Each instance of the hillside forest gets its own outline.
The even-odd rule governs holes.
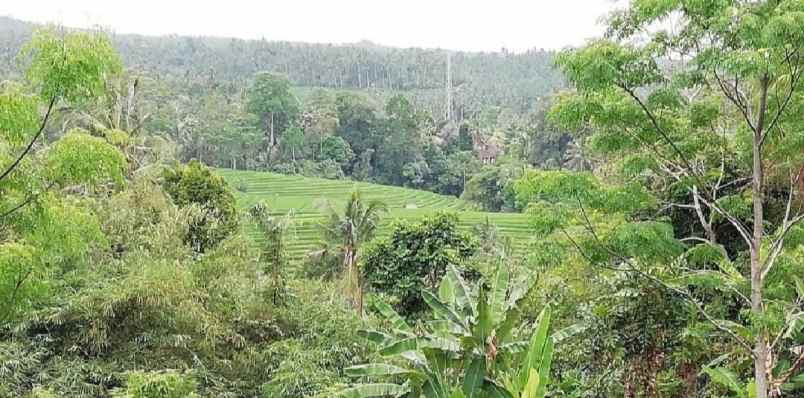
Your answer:
[[[659,397],[752,398],[804,397],[804,4],[803,0],[634,0],[605,18],[606,33],[580,47],[554,51],[472,53],[439,49],[391,48],[368,42],[335,45],[203,37],[125,35],[31,23],[0,16],[0,398],[381,397],[432,398]]]

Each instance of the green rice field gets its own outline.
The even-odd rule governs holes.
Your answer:
[[[359,190],[364,199],[377,199],[384,202],[389,210],[382,221],[378,232],[379,236],[390,233],[392,220],[409,220],[414,221],[434,212],[443,211],[455,213],[458,217],[460,228],[468,230],[488,220],[497,227],[502,235],[511,238],[517,256],[521,256],[531,238],[532,234],[525,215],[516,213],[493,213],[478,211],[475,205],[457,198],[414,189],[342,180],[331,180],[262,172],[221,169],[217,171],[233,186],[238,202],[238,206],[245,209],[260,201],[266,201],[273,214],[291,214],[294,220],[289,231],[288,253],[294,263],[302,260],[307,253],[320,247],[322,214],[319,210],[322,202],[329,201],[339,209],[354,189]],[[262,238],[256,228],[246,225],[247,234],[258,241]]]

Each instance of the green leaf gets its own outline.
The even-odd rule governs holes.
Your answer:
[[[577,334],[581,332],[585,329],[585,326],[581,324],[575,324],[564,328],[558,331],[553,333],[552,336],[554,342],[558,343]]]
[[[391,356],[400,354],[404,352],[417,350],[419,347],[418,338],[408,338],[390,344],[380,349],[379,353],[383,356]]]
[[[721,320],[715,320],[713,321],[722,327],[727,328],[731,330],[747,340],[753,340],[754,336],[753,332],[748,328],[743,325],[737,323],[729,320],[719,319]]]
[[[453,352],[456,353],[460,353],[462,347],[460,342],[456,339],[452,338],[434,336],[430,336],[426,343],[427,347],[443,351]]]
[[[51,147],[47,154],[47,163],[48,171],[52,180],[64,186],[78,184],[96,185],[110,181],[120,184],[124,183],[124,173],[127,163],[123,154],[115,147],[109,144],[102,138],[94,137],[79,129],[73,129],[64,136]]]
[[[372,330],[358,330],[357,332],[358,336],[362,337],[376,344],[384,344],[391,340],[391,336],[381,332]]]
[[[529,366],[537,369],[546,345],[548,342],[548,331],[550,322],[551,312],[549,309],[544,309],[537,320],[537,329],[532,338],[530,354],[531,356]]]
[[[539,366],[539,386],[536,397],[544,397],[546,393],[546,387],[549,381],[549,376],[553,353],[553,342],[552,338],[548,337],[544,348]]]
[[[511,336],[513,328],[516,327],[520,320],[521,316],[521,312],[517,307],[512,307],[506,312],[505,319],[497,326],[496,331],[496,335],[497,339],[501,342],[506,342]]]
[[[388,364],[376,363],[371,364],[366,364],[349,367],[344,369],[346,375],[353,377],[372,376],[390,376],[407,374],[411,373],[411,370]]]
[[[376,384],[365,384],[352,387],[343,390],[336,394],[336,397],[351,398],[384,397],[392,396],[393,397],[399,397],[409,392],[410,390],[408,386],[385,383],[378,383]]]
[[[423,290],[422,293],[422,297],[424,300],[437,316],[450,321],[460,326],[464,330],[466,329],[466,325],[464,321],[461,317],[429,291]]]
[[[527,379],[524,385],[524,389],[522,391],[521,398],[540,398],[537,394],[538,390],[540,386],[539,374],[537,370],[531,369],[527,374]]]
[[[390,305],[383,301],[377,300],[374,304],[375,309],[387,320],[391,323],[393,328],[397,331],[402,332],[409,335],[412,335],[413,331],[412,329],[405,321]]]
[[[532,369],[541,370],[541,364],[548,340],[548,331],[550,319],[550,313],[549,309],[544,309],[537,319],[537,327],[531,338],[530,346],[529,350],[520,370],[520,385],[525,385]]]
[[[478,298],[477,309],[478,315],[472,333],[473,336],[481,347],[485,347],[488,338],[493,331],[492,311],[488,301],[486,290],[481,284]]]
[[[455,283],[452,278],[444,277],[441,282],[438,289],[439,297],[442,301],[450,305],[456,304],[456,290]]]
[[[474,359],[469,366],[466,371],[463,383],[463,392],[467,398],[474,398],[482,395],[481,390],[485,376],[486,368],[485,357],[480,356]]]
[[[493,398],[514,398],[513,394],[504,387],[489,379],[486,379],[483,387],[484,397]]]
[[[23,95],[19,87],[10,85],[0,92],[0,142],[4,141],[13,147],[19,146],[25,144],[35,133],[41,120],[37,109],[37,102],[35,97]]]
[[[492,289],[489,306],[491,311],[491,320],[494,325],[498,324],[504,315],[507,308],[506,302],[509,284],[509,272],[508,267],[504,264],[499,264],[497,270],[493,284]]]
[[[466,398],[466,397],[462,391],[460,390],[455,390],[451,393],[450,398]]]
[[[794,276],[795,285],[797,294],[800,299],[804,300],[804,281],[802,281],[800,277]]]
[[[726,274],[735,285],[738,285],[746,282],[746,278],[741,274],[730,260],[726,259],[722,259],[718,264],[720,269]]]
[[[791,314],[786,317],[785,322],[787,325],[787,329],[782,338],[788,339],[792,339],[794,335],[804,328],[804,310],[796,313]]]
[[[26,77],[44,100],[48,101],[52,98],[63,99],[71,103],[80,103],[93,100],[105,92],[107,80],[122,71],[122,62],[113,45],[106,35],[102,34],[79,31],[58,32],[49,28],[35,31],[29,43],[21,52],[22,60],[27,61]]]
[[[470,290],[468,286],[458,270],[453,264],[450,264],[444,279],[450,279],[450,282],[454,289],[455,298],[458,308],[462,309],[468,306],[471,308],[469,304],[470,300]]]
[[[527,276],[514,283],[510,290],[510,294],[508,298],[508,307],[511,308],[515,306],[520,300],[526,296],[531,289],[534,283],[535,279]]]
[[[738,395],[742,395],[743,389],[737,375],[730,370],[722,367],[716,368],[705,368],[704,372],[711,378],[713,382],[727,388]]]
[[[513,354],[525,352],[529,349],[530,345],[528,341],[516,341],[514,342],[504,343],[499,346],[499,349]]]

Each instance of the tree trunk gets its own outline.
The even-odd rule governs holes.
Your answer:
[[[363,304],[362,289],[358,272],[356,268],[356,254],[353,246],[348,246],[344,252],[344,263],[347,274],[347,279],[346,281],[349,298],[353,307],[358,313],[359,316],[363,317]]]
[[[683,383],[683,391],[684,397],[696,397],[698,392],[697,377],[697,370],[695,364],[691,362],[684,362],[681,366],[678,376]]]
[[[751,274],[751,308],[755,316],[760,317],[764,314],[761,248],[763,233],[764,214],[763,201],[763,187],[764,177],[762,159],[762,142],[764,127],[764,119],[767,103],[768,78],[766,75],[761,81],[762,90],[760,96],[760,104],[753,138],[752,153],[753,157],[752,174],[753,229],[752,244],[750,248]],[[767,334],[764,330],[757,334],[754,344],[754,368],[756,388],[756,398],[768,398],[768,355]]]
[[[273,111],[270,115],[270,133],[269,146],[270,150],[272,150],[274,146],[275,142],[275,138],[274,119],[274,114]]]
[[[764,214],[762,200],[762,182],[763,178],[758,144],[755,139],[754,151],[753,191],[752,195],[754,224],[753,231],[753,246],[750,250],[751,272],[751,308],[755,316],[761,316],[763,312],[763,293],[760,249],[763,232],[762,227]],[[768,385],[767,376],[767,345],[765,332],[757,333],[754,345],[754,365],[757,393],[756,398],[767,398]]]
[[[626,375],[626,379],[624,384],[624,398],[636,398],[636,388],[635,386],[631,375]]]
[[[362,283],[359,271],[356,270],[355,279],[356,283],[355,287],[356,287],[355,293],[356,307],[358,314],[362,319],[364,313],[363,310],[364,303],[363,296],[362,287]]]

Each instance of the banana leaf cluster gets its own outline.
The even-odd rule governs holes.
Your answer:
[[[451,266],[440,284],[437,295],[423,290],[422,297],[434,314],[431,320],[413,327],[394,311],[386,302],[375,303],[376,310],[391,324],[390,330],[360,332],[380,347],[379,353],[387,362],[365,364],[345,369],[347,374],[364,380],[381,381],[354,385],[339,392],[339,397],[385,397],[468,398],[477,397],[526,398],[542,398],[546,393],[553,350],[553,339],[548,334],[550,310],[543,310],[535,323],[523,322],[519,304],[533,285],[528,279],[513,280],[507,266],[499,265],[491,281],[482,280],[470,287],[455,267]]]

